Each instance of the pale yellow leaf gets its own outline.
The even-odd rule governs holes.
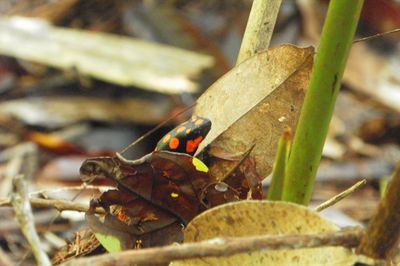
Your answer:
[[[328,232],[337,231],[339,228],[328,221],[322,218],[316,213],[302,206],[284,202],[254,201],[240,201],[219,206],[204,212],[190,222],[184,232],[184,242],[196,242],[219,237],[237,237],[263,235],[267,234],[274,235],[308,233]],[[233,255],[232,256],[217,258],[205,258],[194,260],[187,260],[180,262],[176,261],[170,264],[171,266],[227,265],[326,265],[353,265],[356,259],[352,252],[348,249],[340,247],[324,247],[320,248],[314,248],[289,250],[267,251],[258,251]]]

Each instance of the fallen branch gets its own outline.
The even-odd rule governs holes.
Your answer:
[[[335,232],[276,236],[266,235],[262,236],[240,237],[217,238],[205,241],[194,243],[188,243],[180,245],[172,245],[164,247],[160,247],[126,251],[71,260],[61,265],[66,266],[80,265],[82,266],[103,265],[150,265],[165,263],[175,260],[199,258],[211,256],[227,256],[239,253],[270,249],[268,250],[290,249],[307,248],[327,246],[342,246],[350,248],[357,246],[363,234],[363,230],[359,227],[354,227]]]
[[[87,204],[83,204],[70,201],[63,200],[47,199],[34,198],[30,198],[29,201],[32,207],[37,208],[52,208],[56,209],[61,212],[62,211],[67,211],[65,210],[73,211],[84,212],[88,211],[89,207]],[[10,199],[6,198],[0,198],[0,207],[11,206],[11,202]],[[95,212],[99,214],[103,214],[105,213],[103,209],[101,208],[96,208]]]
[[[11,202],[15,211],[16,218],[20,226],[21,230],[23,234],[30,246],[33,254],[36,260],[38,265],[43,266],[50,266],[51,264],[49,259],[46,253],[41,249],[41,245],[40,240],[35,228],[33,215],[30,203],[29,204],[27,186],[24,180],[23,176],[15,176],[13,180],[13,190],[11,200]]]
[[[314,209],[315,211],[319,212],[331,206],[332,206],[352,193],[367,182],[366,179],[363,179],[344,191],[340,193],[332,198],[324,202],[318,206]]]

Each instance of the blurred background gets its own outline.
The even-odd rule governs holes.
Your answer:
[[[190,111],[178,116],[174,116],[195,102],[196,98],[211,84],[234,66],[252,3],[250,0],[205,0],[201,1],[179,0],[130,0],[2,0],[0,7],[0,200],[10,194],[12,177],[21,172],[30,183],[29,189],[35,196],[82,201],[86,202],[97,189],[80,192],[79,167],[85,158],[112,154],[121,150],[150,129],[169,118],[174,117],[168,124],[129,151],[125,157],[137,158],[152,151],[156,143],[165,133],[190,116]],[[400,158],[400,33],[393,33],[373,40],[354,43],[344,77],[342,89],[326,143],[313,199],[314,205],[328,199],[363,178],[369,179],[367,185],[324,213],[340,225],[364,224],[372,215],[387,178]],[[328,2],[324,0],[285,0],[282,4],[270,47],[285,43],[303,46],[317,46]],[[35,222],[48,252],[54,254],[83,223],[83,215],[75,212],[64,212],[59,216],[55,210],[35,209]],[[400,2],[395,0],[366,0],[357,33],[359,38],[400,28]],[[15,260],[28,264],[33,261],[9,207],[1,207],[0,212],[0,247]]]

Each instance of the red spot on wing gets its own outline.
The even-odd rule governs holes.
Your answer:
[[[120,210],[117,214],[117,219],[123,222],[127,222],[129,219],[129,218],[123,210]]]
[[[186,152],[188,153],[192,153],[196,150],[200,143],[203,139],[203,138],[204,137],[200,136],[198,137],[193,140],[188,140],[186,144]]]

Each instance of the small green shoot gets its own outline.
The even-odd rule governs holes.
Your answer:
[[[273,167],[272,177],[268,193],[268,200],[282,200],[282,191],[284,183],[285,171],[287,160],[290,150],[292,138],[292,133],[289,127],[283,133],[279,141],[276,155]]]

